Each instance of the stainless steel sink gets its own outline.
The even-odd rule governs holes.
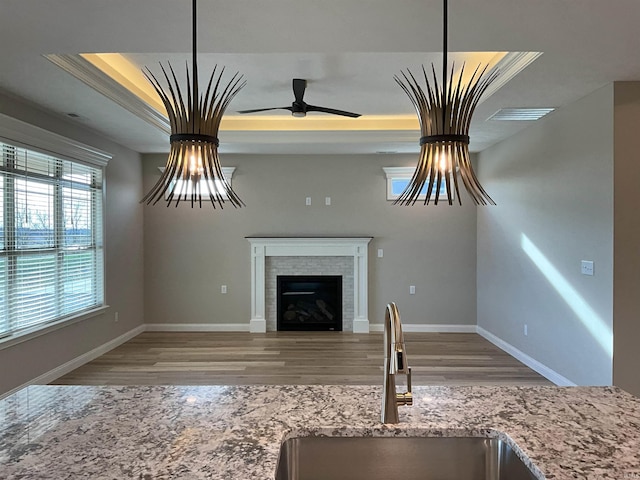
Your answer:
[[[415,480],[527,480],[536,478],[515,453],[508,444],[500,440],[478,437],[301,437],[287,440],[282,445],[275,480],[388,480],[392,479]]]

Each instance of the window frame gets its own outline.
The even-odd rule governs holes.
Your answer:
[[[100,195],[100,210],[89,215],[100,220],[100,225],[93,227],[99,229],[100,242],[90,249],[94,251],[101,250],[100,255],[101,271],[99,280],[101,288],[101,305],[59,315],[49,320],[19,329],[9,329],[5,332],[0,333],[0,350],[7,347],[94,316],[108,308],[106,293],[106,244],[105,240],[106,168],[112,154],[48,131],[0,113],[0,142],[20,149],[24,149],[47,156],[100,170],[101,174],[101,185],[95,191],[95,195]],[[56,202],[64,202],[64,181],[58,183],[46,182],[55,189]],[[60,212],[55,212],[53,223],[61,222]],[[16,178],[29,178],[29,175],[20,175]],[[32,254],[26,249],[19,254]],[[57,251],[59,244],[52,249]],[[10,192],[2,192],[6,196]],[[4,217],[3,221],[11,221]]]
[[[382,167],[385,174],[386,182],[386,199],[389,201],[396,201],[400,196],[400,194],[393,194],[393,182],[396,180],[411,180],[416,167]],[[442,181],[439,196],[439,200],[447,200],[448,198],[444,182]],[[416,200],[426,200],[426,192],[420,194]],[[435,200],[436,196],[435,188],[431,193],[430,200]],[[451,195],[452,193],[452,200],[455,200],[455,192],[452,188]]]

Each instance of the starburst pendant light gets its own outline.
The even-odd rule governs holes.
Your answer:
[[[481,186],[473,170],[469,153],[469,129],[473,112],[481,96],[498,75],[497,70],[487,74],[488,65],[483,68],[478,66],[468,82],[463,82],[464,64],[457,79],[454,79],[454,68],[447,76],[447,33],[448,1],[444,0],[443,55],[442,82],[438,83],[435,67],[432,63],[432,74],[431,81],[423,65],[422,75],[426,84],[426,94],[416,78],[409,70],[401,72],[402,78],[395,76],[395,80],[410,98],[417,112],[421,130],[420,144],[421,148],[418,164],[409,184],[395,202],[404,205],[413,205],[424,191],[426,185],[426,197],[423,204],[429,204],[434,193],[434,204],[438,203],[443,183],[449,205],[453,203],[453,192],[462,205],[459,188],[460,179],[476,205],[496,204]]]
[[[217,65],[213,70],[205,93],[201,96],[198,86],[196,15],[196,0],[192,1],[193,38],[192,67],[191,78],[187,67],[187,84],[186,99],[182,93],[173,69],[168,62],[168,70],[160,64],[167,86],[166,91],[154,74],[148,69],[143,72],[158,93],[167,111],[171,126],[170,151],[165,170],[158,181],[142,200],[148,204],[155,204],[164,198],[168,207],[173,202],[176,206],[182,201],[190,201],[192,209],[195,204],[201,207],[203,198],[210,201],[213,207],[223,207],[226,200],[237,208],[245,205],[233,190],[223,175],[218,155],[218,131],[224,113],[231,100],[245,84],[242,75],[236,73],[226,85],[221,84],[224,68],[216,75]]]

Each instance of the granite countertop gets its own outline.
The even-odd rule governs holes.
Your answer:
[[[567,479],[640,479],[640,399],[613,387],[415,387],[413,407],[400,407],[400,425],[380,425],[381,386],[175,386],[155,387],[30,386],[0,401],[0,479],[14,479],[273,479],[281,441],[298,435],[457,436],[463,435],[502,436],[539,469],[534,471],[540,478]]]

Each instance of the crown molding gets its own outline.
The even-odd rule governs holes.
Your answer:
[[[247,142],[246,131],[252,130],[251,141],[255,143],[270,143],[284,141],[280,136],[293,131],[292,143],[327,142],[340,142],[341,136],[346,136],[349,141],[358,141],[357,137],[364,136],[361,141],[369,142],[371,132],[376,132],[377,139],[381,141],[381,135],[389,136],[389,142],[408,142],[412,141],[418,128],[415,117],[403,116],[391,119],[379,117],[362,118],[357,122],[349,122],[342,119],[310,119],[304,123],[280,117],[255,119],[247,118],[239,118],[231,116],[224,119],[220,129],[225,131],[226,143],[237,141]],[[167,117],[80,55],[64,54],[44,55],[50,61],[141,119],[168,135],[172,132]],[[491,83],[480,99],[481,104],[540,56],[543,52],[507,52],[491,69],[500,71],[495,81]],[[300,131],[301,125],[307,129],[307,137]],[[273,135],[274,130],[278,131],[278,136]]]
[[[44,57],[73,76],[143,120],[169,135],[171,131],[169,121],[166,116],[150,106],[136,95],[79,55],[63,54],[49,54]]]
[[[100,167],[105,167],[112,157],[110,153],[98,149],[22,121],[0,113],[0,139],[14,145],[36,150],[49,155],[54,155],[91,164]]]
[[[506,84],[514,77],[535,60],[542,55],[542,52],[509,52],[491,69],[500,71],[498,77],[491,83],[482,96],[481,102],[487,99]]]

